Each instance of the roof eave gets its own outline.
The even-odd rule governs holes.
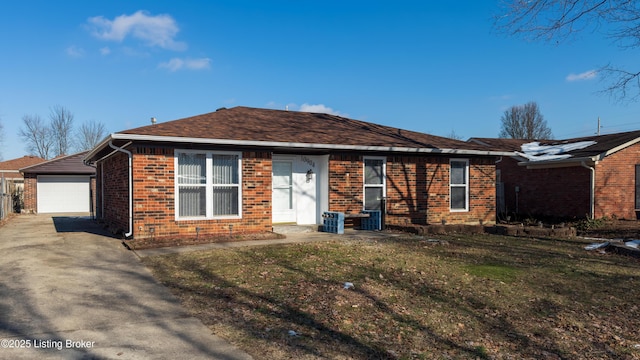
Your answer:
[[[625,148],[633,145],[639,142],[640,142],[640,137],[636,138],[606,151],[602,153],[597,156],[599,160],[601,160],[608,156],[612,155],[612,154],[624,149]]]
[[[19,172],[24,174],[25,170],[29,170],[35,167],[40,167],[50,163],[55,162],[74,156],[78,155],[78,153],[73,153],[75,154],[65,155],[60,157],[47,160],[44,161],[39,163],[27,166],[21,168],[20,167]]]
[[[518,163],[519,166],[526,166],[527,169],[534,169],[555,168],[566,167],[581,166],[585,164],[592,166],[598,163],[598,156],[594,156],[592,157],[588,157],[572,158],[557,160],[535,161],[523,161]]]
[[[514,152],[492,151],[461,149],[420,148],[385,146],[365,146],[359,145],[307,143],[265,141],[202,138],[163,136],[116,133],[107,137],[97,146],[84,157],[85,161],[89,161],[113,140],[146,141],[202,144],[229,145],[269,147],[280,147],[304,149],[331,150],[385,151],[392,152],[415,153],[454,154],[458,155],[503,156],[512,156]]]
[[[113,138],[114,134],[111,134],[106,137],[97,145],[91,150],[87,153],[83,159],[83,162],[86,164],[92,161],[91,159],[94,157],[101,151],[106,147],[107,147],[109,142],[113,140]]]

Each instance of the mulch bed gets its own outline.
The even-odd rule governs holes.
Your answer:
[[[611,239],[640,239],[640,221],[634,220],[628,220],[610,219],[605,221],[600,225],[590,229],[578,230],[578,236]]]

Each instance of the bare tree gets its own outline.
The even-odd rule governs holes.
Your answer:
[[[83,123],[79,129],[76,136],[76,147],[78,151],[82,151],[91,149],[95,147],[106,135],[106,129],[104,124],[97,121],[94,120]]]
[[[514,106],[505,111],[501,119],[501,130],[499,137],[503,138],[526,139],[552,139],[552,133],[539,109],[538,104],[534,102],[530,102],[524,105]]]
[[[56,106],[52,107],[50,111],[51,129],[51,133],[54,147],[53,149],[55,156],[68,155],[72,147],[73,137],[73,125],[74,115],[66,108],[57,104]]]
[[[496,17],[496,26],[501,30],[511,35],[520,36],[528,40],[545,41],[558,44],[564,41],[573,39],[582,31],[600,32],[602,36],[613,40],[619,46],[626,49],[640,47],[640,7],[636,1],[578,0],[512,0],[502,2],[505,4],[503,13]],[[602,90],[618,100],[625,101],[637,101],[640,97],[640,71],[623,69],[609,64],[601,67],[597,72],[610,83]]]
[[[461,140],[463,139],[462,136],[458,135],[455,131],[456,130],[451,130],[451,132],[445,137],[456,140]]]
[[[22,117],[23,123],[23,127],[20,128],[19,135],[24,142],[27,150],[30,154],[38,156],[45,159],[49,159],[51,154],[51,149],[53,142],[50,127],[43,122],[39,115],[25,115]]]

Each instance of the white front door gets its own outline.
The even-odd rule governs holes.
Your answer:
[[[272,163],[272,193],[273,215],[273,223],[283,223],[296,222],[295,199],[293,192],[293,160],[274,160]]]

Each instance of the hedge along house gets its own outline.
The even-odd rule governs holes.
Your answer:
[[[472,138],[468,141],[508,151],[514,151],[515,157],[505,157],[497,163],[498,195],[504,194],[503,208],[498,211],[507,214],[518,214],[524,216],[564,218],[588,218],[615,217],[635,220],[640,209],[640,131],[627,132],[561,140],[527,140]]]
[[[84,158],[97,168],[97,216],[114,230],[122,230],[125,237],[144,238],[268,232],[278,223],[321,224],[323,211],[358,212],[364,209],[381,209],[386,211],[386,224],[473,223],[495,221],[495,162],[498,156],[508,154],[487,150],[485,146],[324,114],[237,107],[191,117],[142,127],[111,134]]]

